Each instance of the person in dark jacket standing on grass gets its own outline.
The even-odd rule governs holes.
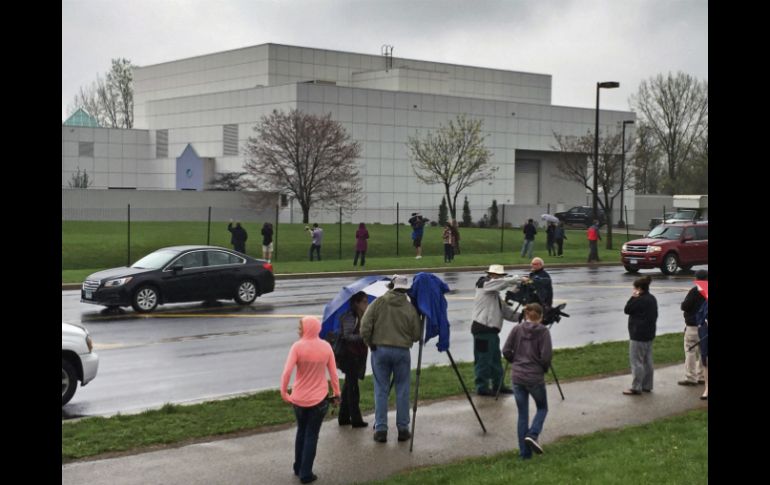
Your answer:
[[[368,349],[361,336],[360,332],[361,320],[368,306],[368,295],[361,290],[350,298],[350,309],[340,317],[341,336],[344,348],[344,360],[337,362],[338,369],[345,373],[345,381],[342,389],[338,420],[340,426],[350,425],[354,428],[364,428],[369,424],[363,421],[360,406],[359,379],[363,380],[365,376]]]
[[[537,232],[534,224],[533,219],[528,219],[527,223],[523,226],[524,239],[521,251],[521,257],[533,258],[534,239]]]
[[[542,430],[548,410],[547,397],[544,376],[550,367],[552,358],[552,343],[550,333],[546,327],[542,325],[543,307],[536,303],[530,303],[524,308],[525,321],[513,327],[503,347],[503,355],[512,365],[512,375],[513,391],[518,411],[517,432],[521,459],[531,459],[532,453],[543,454],[543,449],[537,440]],[[537,409],[531,425],[529,425],[529,396],[533,397]]]
[[[270,263],[273,251],[273,228],[271,222],[265,222],[261,230],[261,233],[263,237],[262,248],[263,258]]]
[[[244,254],[246,253],[245,246],[246,241],[248,236],[246,230],[241,226],[240,222],[235,221],[235,227],[233,227],[233,221],[231,218],[227,228],[231,235],[231,243],[233,246],[234,250],[240,252]]]
[[[546,244],[549,257],[550,255],[556,256],[557,254],[556,249],[554,245],[555,241],[555,224],[552,222],[548,222],[546,232]]]
[[[625,314],[629,314],[628,325],[630,338],[629,355],[631,370],[633,378],[631,388],[623,391],[624,395],[639,395],[643,392],[651,392],[653,387],[653,374],[654,370],[653,363],[652,347],[656,331],[656,323],[658,315],[658,307],[656,299],[649,291],[651,276],[642,276],[633,282],[634,290],[624,309]]]
[[[563,226],[563,222],[559,222],[556,226],[554,230],[554,241],[557,247],[557,257],[563,257],[563,244],[565,239],[567,239]]]

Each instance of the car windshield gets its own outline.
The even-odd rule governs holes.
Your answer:
[[[160,269],[174,257],[178,255],[179,251],[167,250],[158,250],[142,258],[134,263],[131,267],[139,269]]]
[[[659,239],[675,240],[679,239],[682,233],[683,229],[682,227],[674,226],[669,226],[659,225],[651,230],[647,235],[646,238]]]
[[[694,211],[680,211],[672,214],[667,217],[667,218],[678,219],[686,219],[691,220],[695,218],[696,216],[696,212]]]

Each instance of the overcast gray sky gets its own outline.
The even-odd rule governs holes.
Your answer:
[[[594,108],[597,81],[620,81],[621,88],[601,91],[601,108],[629,110],[629,95],[636,93],[640,82],[659,73],[682,71],[704,80],[708,79],[708,0],[440,0],[129,0],[62,0],[62,120],[79,87],[88,85],[108,70],[112,58],[125,57],[140,66],[265,43],[275,43],[378,55],[382,44],[394,45],[393,55],[397,57],[538,73],[552,74],[552,102],[556,105]]]

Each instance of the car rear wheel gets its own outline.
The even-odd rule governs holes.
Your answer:
[[[159,294],[156,288],[152,286],[143,286],[138,288],[134,294],[131,303],[134,310],[140,313],[148,313],[154,310],[157,306],[159,302]]]
[[[62,406],[68,403],[74,395],[77,385],[78,379],[77,372],[73,364],[66,359],[62,359]]]
[[[234,299],[238,304],[243,305],[250,305],[256,300],[257,296],[257,288],[255,283],[251,280],[242,280],[239,284],[236,290]]]
[[[626,265],[624,265],[625,270],[630,273],[638,273],[640,268],[631,266]]]
[[[678,261],[677,256],[673,253],[668,253],[664,258],[663,263],[661,267],[661,270],[664,274],[669,275],[673,274],[676,272],[678,265]]]

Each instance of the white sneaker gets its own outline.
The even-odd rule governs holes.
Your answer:
[[[419,255],[414,258],[416,259],[421,259],[422,257],[423,256]]]

